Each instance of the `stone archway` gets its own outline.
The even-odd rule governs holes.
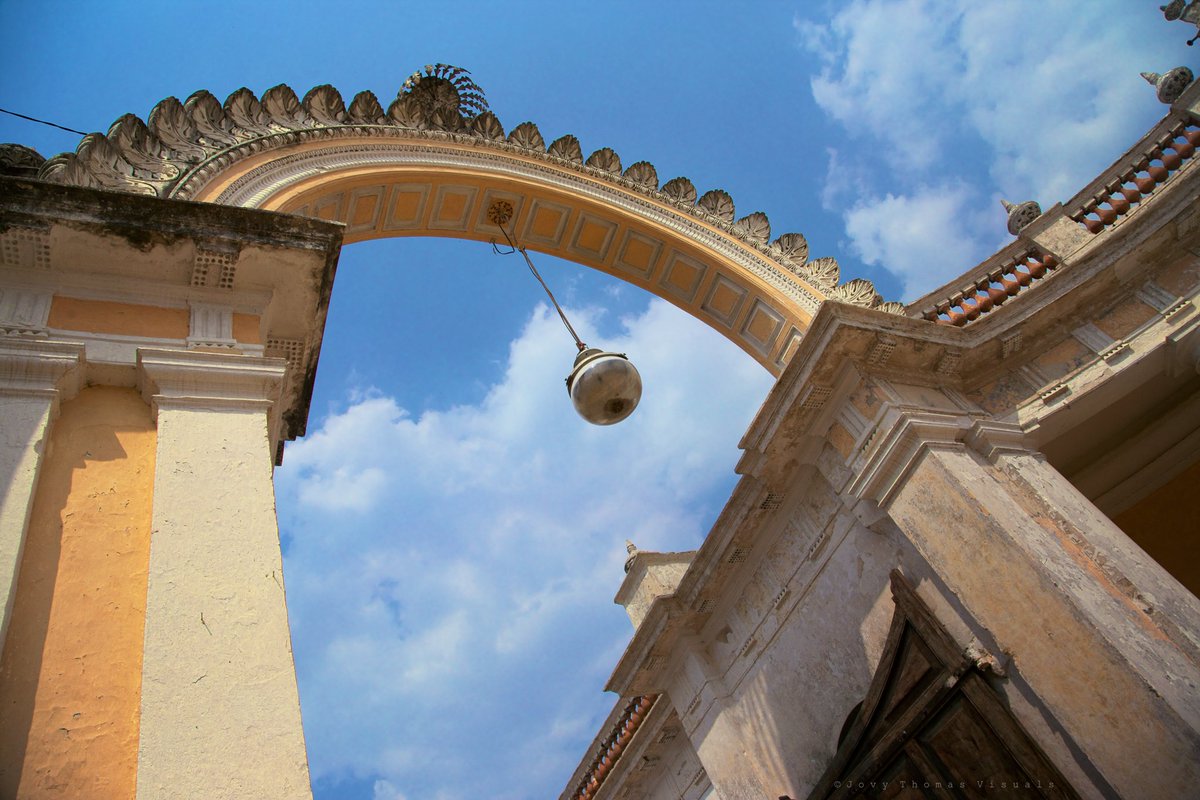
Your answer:
[[[624,168],[619,154],[603,147],[584,159],[578,140],[568,133],[547,146],[536,125],[526,121],[506,133],[467,71],[436,64],[410,77],[386,112],[371,92],[358,93],[347,107],[338,91],[327,85],[314,88],[301,100],[283,84],[267,91],[260,100],[244,87],[221,102],[204,90],[182,102],[170,97],[155,106],[146,123],[130,113],[117,120],[106,134],[89,134],[72,154],[59,155],[43,164],[39,177],[50,181],[305,215],[345,223],[347,242],[394,236],[435,236],[493,241],[500,232],[486,217],[492,201],[503,199],[514,205],[516,239],[530,248],[606,272],[669,301],[730,339],[776,376],[783,370],[822,302],[829,298],[903,314],[901,303],[884,303],[868,280],[840,282],[834,258],[809,259],[804,236],[790,232],[772,240],[770,220],[760,211],[736,219],[733,199],[721,189],[699,195],[688,178],[675,178],[660,186],[655,167],[643,160]]]

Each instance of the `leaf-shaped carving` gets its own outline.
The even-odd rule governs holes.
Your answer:
[[[830,257],[823,257],[806,263],[800,269],[798,273],[824,288],[831,289],[837,286],[840,276],[840,269],[835,258]]]
[[[201,136],[201,143],[213,150],[229,146],[237,143],[237,139],[231,132],[229,122],[225,117],[223,108],[217,99],[208,91],[200,90],[192,95],[185,101],[184,106]]]
[[[764,246],[769,242],[771,229],[767,216],[762,212],[754,212],[737,221],[733,227],[732,232],[749,243],[759,246]]]
[[[205,158],[207,154],[205,150],[199,143],[200,135],[184,107],[175,97],[168,97],[158,103],[151,112],[148,119],[148,126],[151,132],[173,152],[176,157],[187,162],[197,162]]]
[[[382,125],[387,123],[387,118],[375,94],[370,91],[362,91],[354,97],[347,112],[348,119],[352,122],[361,124]]]
[[[77,156],[73,153],[62,153],[47,160],[40,168],[37,179],[52,183],[95,188],[100,188],[100,184],[87,170]]]
[[[155,188],[147,182],[134,179],[132,166],[125,160],[104,134],[92,133],[83,138],[77,148],[76,155],[81,163],[95,179],[100,187],[138,194],[157,195]]]
[[[541,153],[545,152],[545,142],[536,125],[530,121],[526,121],[517,126],[508,136],[507,141],[511,144],[526,150],[535,151]]]
[[[869,280],[859,278],[850,281],[833,289],[830,293],[831,298],[852,304],[867,307],[874,307],[882,300]]]
[[[272,122],[284,129],[291,130],[307,127],[308,121],[305,112],[293,90],[284,83],[268,89],[261,99],[262,108]]]
[[[553,142],[548,149],[548,155],[578,164],[582,163],[582,153],[579,141],[576,137],[570,134],[566,134]]]
[[[317,123],[324,126],[333,126],[345,124],[346,119],[346,111],[343,99],[337,89],[328,84],[323,84],[310,89],[303,99],[302,106]]]
[[[25,146],[13,143],[2,143],[0,147],[0,173],[27,175],[40,169],[47,160],[35,150]]]
[[[426,129],[427,121],[422,106],[412,94],[405,93],[398,96],[388,109],[388,117],[401,127],[415,129]]]
[[[658,186],[658,180],[656,170],[652,164],[646,161],[639,161],[630,166],[625,172],[623,177],[639,187],[651,191],[657,190]]]
[[[771,246],[772,252],[782,261],[794,267],[802,266],[807,260],[808,254],[808,245],[804,235],[797,233],[787,233],[778,238]]]
[[[698,202],[699,207],[727,223],[731,223],[734,218],[735,209],[732,199],[728,193],[722,190],[714,189],[705,193]]]
[[[458,109],[435,107],[429,114],[429,128],[433,130],[439,130],[451,132],[457,132],[463,129],[464,125],[464,120]]]
[[[675,177],[662,186],[662,192],[675,202],[682,205],[694,205],[697,198],[697,192],[690,180],[684,177]]]
[[[110,128],[107,139],[118,149],[125,160],[136,169],[149,174],[145,176],[155,180],[170,180],[178,177],[181,170],[167,159],[165,150],[141,120],[133,114],[126,114],[115,122]]]
[[[249,135],[261,135],[270,131],[268,122],[258,98],[245,86],[228,95],[224,105],[225,116],[233,123],[234,127]]]
[[[621,159],[615,151],[608,147],[604,147],[594,152],[587,158],[586,165],[612,174],[620,174],[622,169]]]
[[[907,310],[904,304],[894,301],[882,302],[878,307],[879,310],[888,313],[902,316],[907,314]]]
[[[504,130],[497,117],[490,111],[485,111],[471,120],[469,127],[470,132],[476,136],[491,141],[504,141]]]

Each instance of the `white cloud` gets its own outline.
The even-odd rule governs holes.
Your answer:
[[[374,782],[372,800],[406,800],[405,795],[400,792],[395,786],[388,781],[380,779]]]
[[[884,267],[901,278],[905,286],[904,297],[909,299],[960,274],[973,264],[978,253],[999,243],[980,241],[979,230],[988,230],[978,222],[974,196],[968,186],[958,185],[920,187],[908,195],[887,194],[881,198],[861,202],[844,213],[845,228],[853,250],[866,263]]]
[[[1139,76],[1149,54],[1166,52],[1162,22],[1151,9],[1133,9],[1111,1],[1088,4],[1023,0],[1001,3],[961,3],[954,0],[857,0],[840,6],[830,21],[818,23],[798,17],[795,22],[801,46],[817,58],[821,71],[811,79],[812,95],[821,109],[845,128],[850,141],[832,154],[824,195],[826,206],[842,213],[853,248],[865,261],[894,271],[905,281],[907,297],[923,293],[988,256],[1005,234],[1005,217],[996,199],[1038,200],[1044,208],[1069,199],[1138,139],[1164,111]],[[929,234],[923,249],[959,259],[927,270],[916,265],[921,236]],[[925,218],[884,219],[885,212],[925,211]]]
[[[511,797],[495,787],[544,782],[548,794],[558,792],[614,700],[601,687],[632,629],[624,612],[610,601],[621,581],[627,536],[646,549],[690,549],[698,546],[733,484],[737,441],[773,381],[764,369],[718,334],[658,299],[606,341],[595,337],[596,311],[567,309],[587,340],[629,355],[644,376],[643,403],[628,421],[603,429],[577,419],[562,384],[574,354],[554,313],[539,307],[510,349],[504,377],[479,404],[414,415],[370,390],[315,425],[307,439],[292,444],[277,475],[282,523],[290,541],[286,565],[295,650],[314,777],[350,774],[377,776],[376,796],[400,786],[409,797]],[[353,503],[349,475],[377,476]]]

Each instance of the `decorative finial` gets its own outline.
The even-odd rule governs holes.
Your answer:
[[[1144,72],[1140,73],[1145,80],[1156,88],[1157,97],[1160,102],[1170,105],[1180,98],[1183,92],[1192,82],[1194,78],[1192,71],[1185,66],[1180,66],[1164,74],[1160,74],[1153,72]]]
[[[1008,213],[1008,230],[1013,236],[1018,235],[1021,230],[1041,216],[1042,212],[1040,205],[1035,201],[1028,201],[1018,204],[1011,203],[1005,199],[1001,199],[1001,204]]]
[[[1171,21],[1179,20],[1196,26],[1200,30],[1200,0],[1193,0],[1189,3],[1185,3],[1185,0],[1173,0],[1168,5],[1160,6],[1166,20]],[[1196,40],[1200,38],[1200,32],[1186,43],[1191,47]]]
[[[632,541],[627,539],[626,542],[626,547],[628,556],[625,562],[624,569],[625,573],[629,572],[634,561],[639,551]]]
[[[435,111],[445,115],[459,115],[467,121],[489,110],[489,106],[483,91],[473,80],[469,71],[463,68],[439,63],[425,66],[423,71],[414,72],[405,82],[398,96],[411,95],[413,99],[430,118]]]

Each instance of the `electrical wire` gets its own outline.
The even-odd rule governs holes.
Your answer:
[[[64,131],[84,136],[88,135],[87,133],[51,122],[4,109],[0,107],[0,112],[23,119],[63,130]]]

